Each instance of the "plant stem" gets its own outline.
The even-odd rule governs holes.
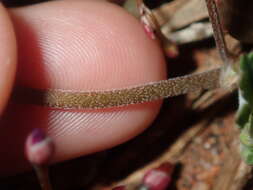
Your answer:
[[[224,33],[222,27],[219,15],[216,4],[214,0],[206,0],[206,3],[210,19],[211,24],[212,24],[214,35],[215,43],[221,58],[225,65],[228,66],[230,63],[231,58],[229,53],[227,47],[224,37]]]
[[[34,169],[39,180],[40,185],[42,190],[52,190],[52,188],[49,177],[48,166],[46,165],[41,165],[33,164]]]

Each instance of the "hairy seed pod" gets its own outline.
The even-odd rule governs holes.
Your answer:
[[[228,31],[228,33],[238,40],[245,43],[253,43],[253,18],[252,20],[253,14],[253,1],[251,0],[216,0],[218,5],[219,15],[220,13],[222,23],[224,27],[224,29]]]

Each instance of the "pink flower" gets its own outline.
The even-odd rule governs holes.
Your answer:
[[[41,129],[34,129],[30,135],[27,138],[25,146],[25,153],[27,158],[31,163],[39,165],[43,164],[47,164],[51,158],[54,152],[54,146],[52,140],[47,136],[45,134]]]
[[[162,190],[166,189],[169,185],[171,181],[171,175],[173,171],[173,165],[167,162],[161,165],[157,168],[149,170],[144,176],[143,181],[143,185],[147,187],[148,187],[149,190]]]

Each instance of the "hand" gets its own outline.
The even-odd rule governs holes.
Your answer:
[[[142,26],[137,20],[122,9],[108,2],[91,0],[61,0],[13,9],[6,9],[1,5],[0,10],[0,37],[1,41],[0,52],[0,109],[1,113],[0,154],[0,161],[1,175],[7,175],[22,171],[29,166],[24,157],[23,149],[26,136],[34,128],[43,128],[54,140],[56,144],[56,153],[54,161],[60,161],[69,159],[106,149],[124,142],[137,135],[150,125],[159,111],[161,101],[119,108],[99,110],[53,110],[48,108],[31,105],[16,104],[12,102],[6,106],[12,87],[14,79],[16,77],[16,85],[21,85],[33,88],[50,88],[78,90],[84,91],[93,90],[101,90],[119,88],[165,79],[166,75],[165,63],[162,52],[157,43],[146,35]]]

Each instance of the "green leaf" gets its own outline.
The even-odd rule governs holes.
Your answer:
[[[244,99],[241,95],[241,93],[239,93],[239,99],[240,103],[239,108],[236,115],[236,122],[237,126],[241,129],[244,128],[244,127],[248,122],[251,111],[251,107],[246,103]]]
[[[240,60],[240,71],[239,92],[239,108],[237,112],[236,121],[236,122],[238,126],[241,130],[240,136],[241,148],[241,155],[247,164],[252,165],[253,165],[253,53],[251,53],[247,55],[243,55]]]
[[[246,164],[251,165],[253,165],[253,153],[252,149],[250,149],[247,147],[243,145],[241,145],[241,155]]]
[[[250,106],[251,107],[253,107],[253,53],[250,53],[250,54],[242,56],[240,62],[240,77],[239,86],[242,96],[247,102]]]
[[[240,134],[240,140],[243,145],[249,149],[251,149],[253,152],[253,141],[252,134],[253,136],[252,131],[253,127],[252,123],[252,119],[250,119],[250,120],[242,130]]]

